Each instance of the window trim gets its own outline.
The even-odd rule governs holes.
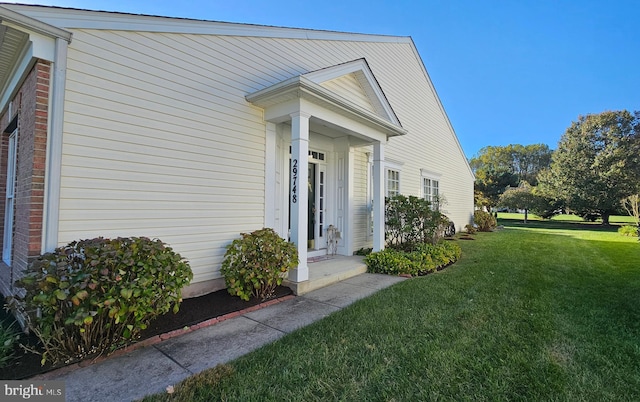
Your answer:
[[[420,187],[421,197],[432,203],[437,210],[438,205],[434,204],[434,200],[433,189],[437,187],[437,193],[435,197],[441,197],[441,179],[442,175],[434,172],[429,171],[425,169],[421,169],[420,182]],[[429,191],[429,195],[425,190],[425,180],[430,180]],[[433,186],[434,181],[438,185]]]
[[[402,164],[397,162],[387,160],[384,167],[385,177],[385,197],[389,197],[389,171],[398,172],[397,185],[397,194],[402,194]]]

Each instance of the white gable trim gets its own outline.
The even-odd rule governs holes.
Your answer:
[[[248,95],[245,97],[247,101],[266,110],[280,104],[285,104],[289,101],[297,99],[305,99],[310,102],[338,112],[377,130],[381,133],[385,133],[384,141],[391,136],[407,134],[405,129],[384,119],[379,116],[352,103],[302,76],[296,76]],[[275,112],[286,120],[291,110]],[[264,117],[269,120],[275,119],[269,113]]]
[[[304,39],[398,43],[411,43],[411,37],[353,33],[332,31],[282,27],[261,25],[223,22],[181,18],[100,11],[44,6],[13,4],[5,4],[3,6],[58,27],[69,29],[97,29],[171,33],[194,34],[210,34],[215,35]]]
[[[363,58],[304,74],[304,77],[318,84],[335,79],[348,74],[354,73],[360,84],[376,109],[382,112],[383,116],[396,125],[401,126],[399,121],[387,99],[383,91],[365,59]]]
[[[4,6],[0,6],[0,22],[13,24],[20,27],[55,39],[60,38],[70,42],[72,34],[65,30],[41,21],[11,10]]]
[[[475,181],[475,175],[472,170],[468,162],[468,160],[464,152],[457,136],[449,118],[441,102],[441,100],[435,88],[427,71],[423,61],[412,39],[409,37],[411,46],[417,61],[421,68],[426,80],[434,95],[438,105],[443,117],[450,129],[456,143],[459,151],[466,164],[468,171],[473,179]]]

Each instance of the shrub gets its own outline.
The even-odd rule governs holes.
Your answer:
[[[495,217],[491,214],[487,212],[480,210],[476,210],[474,213],[474,221],[477,226],[479,231],[486,232],[490,231],[497,226],[497,222]]]
[[[466,226],[465,224],[465,230],[467,233],[468,234],[474,234],[478,231],[477,230],[475,226],[471,224],[467,224]]]
[[[415,262],[421,262],[417,268],[419,274],[431,272],[444,267],[458,260],[461,255],[461,248],[456,243],[450,242],[442,242],[436,245],[426,244],[421,245],[418,249],[411,254],[410,259]],[[422,263],[422,261],[426,261],[428,263]]]
[[[374,252],[365,257],[364,261],[367,266],[367,271],[371,273],[381,273],[395,275],[408,274],[412,274],[414,270],[411,260],[407,257],[407,253],[397,250],[388,248],[378,252]]]
[[[400,250],[411,251],[419,244],[426,243],[436,244],[442,236],[449,221],[443,214],[433,208],[430,202],[422,198],[411,196],[396,195],[396,196],[386,199],[385,206],[385,237],[389,247],[395,248]]]
[[[188,262],[160,241],[141,237],[111,239],[98,238],[73,242],[40,257],[29,265],[25,277],[15,283],[26,290],[26,294],[13,300],[11,305],[14,310],[21,310],[26,316],[28,328],[38,336],[44,348],[42,363],[50,359],[54,362],[81,358],[89,354],[109,352],[134,340],[153,318],[172,310],[177,313],[181,299],[181,289],[193,278]]]
[[[354,252],[354,255],[362,256],[366,256],[370,254],[372,252],[372,248],[367,248],[363,247]]]
[[[618,233],[624,236],[639,236],[639,227],[630,225],[624,225],[626,226],[622,226],[618,229]]]
[[[263,300],[271,297],[275,288],[282,283],[283,277],[288,270],[296,267],[299,261],[295,245],[282,239],[273,229],[265,228],[248,234],[241,233],[242,238],[234,240],[228,247],[222,265],[221,272],[224,276],[229,293],[248,301],[252,295]]]
[[[461,256],[461,250],[459,246],[452,242],[442,242],[436,245],[428,244],[422,244],[416,247],[414,251],[408,252],[392,249],[386,249],[379,252],[375,252],[365,257],[364,261],[370,273],[381,273],[395,275],[423,275],[440,269],[456,261]]]
[[[16,330],[13,324],[7,324],[6,321],[0,321],[0,367],[6,366],[10,360],[14,359],[15,346],[19,338],[19,335]]]

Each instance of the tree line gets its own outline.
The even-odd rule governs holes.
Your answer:
[[[488,146],[481,149],[469,162],[476,176],[474,193],[476,205],[489,209],[503,207],[520,209],[548,218],[562,211],[576,214],[588,220],[602,219],[603,224],[609,224],[609,216],[625,209],[632,215],[637,211],[640,191],[640,113],[623,110],[581,116],[568,127],[559,142],[556,151],[544,144],[496,146]],[[638,219],[637,213],[633,216]]]

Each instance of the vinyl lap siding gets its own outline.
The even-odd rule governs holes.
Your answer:
[[[368,196],[367,191],[368,171],[368,156],[366,152],[370,152],[369,148],[356,148],[354,151],[354,185],[354,216],[353,251],[366,247],[371,247],[372,240],[368,234],[368,222],[370,214],[368,208],[367,200]]]
[[[322,83],[321,86],[339,95],[353,103],[372,113],[376,113],[376,110],[369,99],[366,95],[362,87],[357,80],[354,74],[351,73],[344,76],[328,81]]]
[[[241,232],[261,227],[264,221],[264,125],[260,112],[247,106],[234,80],[210,73],[212,67],[192,59],[163,53],[171,49],[149,37],[143,34],[102,31],[76,31],[69,52],[63,154],[59,242],[63,244],[78,238],[128,236],[146,236],[160,238],[189,260],[194,271],[194,282],[217,278],[219,265],[227,244]]]
[[[142,235],[161,238],[190,261],[195,274],[194,282],[217,278],[225,246],[240,233],[262,227],[264,220],[264,176],[265,126],[261,110],[246,103],[245,95],[297,75],[364,57],[408,134],[401,138],[392,138],[386,148],[386,157],[404,162],[402,173],[402,190],[407,194],[420,195],[420,168],[441,173],[441,191],[447,198],[456,223],[473,211],[473,179],[411,45],[407,43],[363,42],[82,30],[74,30],[68,62],[61,193],[60,244],[84,237]],[[369,245],[366,235],[366,148],[356,148],[354,156],[354,249]],[[339,94],[358,84],[356,78],[347,76],[326,84]],[[364,108],[367,100],[350,98]]]
[[[226,37],[225,41],[232,43],[239,49],[238,55],[246,51],[257,69],[285,69],[293,75],[305,73],[359,58],[365,58],[404,128],[410,131],[406,136],[391,138],[386,147],[386,158],[403,162],[401,185],[403,194],[420,196],[421,169],[441,173],[440,190],[448,202],[444,209],[459,229],[470,222],[473,211],[473,177],[467,163],[466,158],[459,146],[445,114],[412,46],[408,43],[346,42],[341,41],[256,38],[250,38],[251,47],[244,47],[244,38]],[[260,59],[266,59],[272,62],[271,66],[263,65]],[[269,85],[276,84],[273,80]]]

